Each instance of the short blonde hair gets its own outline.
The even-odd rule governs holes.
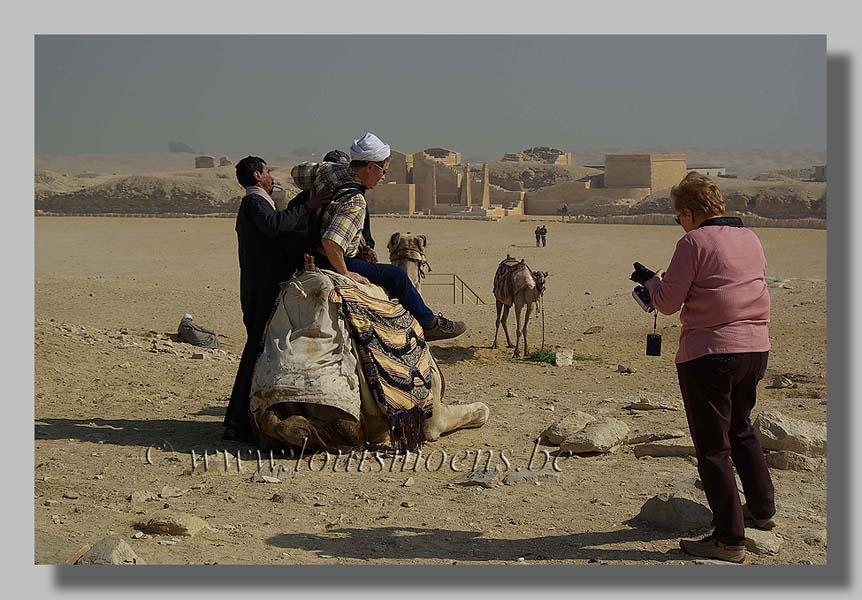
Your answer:
[[[684,209],[688,209],[695,213],[706,215],[724,215],[725,205],[723,194],[713,180],[695,171],[688,173],[682,181],[671,189],[671,197],[675,211],[680,212]]]

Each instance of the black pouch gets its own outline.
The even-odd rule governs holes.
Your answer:
[[[646,349],[646,356],[661,356],[661,343],[662,339],[660,334],[655,333],[647,334]]]

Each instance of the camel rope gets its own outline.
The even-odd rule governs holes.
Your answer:
[[[428,272],[432,271],[424,253],[410,248],[403,248],[390,253],[390,262],[396,260],[407,259],[417,263],[419,270],[419,275],[420,279],[425,278]]]

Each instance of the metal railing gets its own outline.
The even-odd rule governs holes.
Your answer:
[[[452,287],[452,296],[454,304],[458,304],[459,292],[460,287],[460,303],[465,304],[468,300],[475,304],[486,304],[457,274],[451,273],[428,273],[425,279],[422,283],[422,287],[439,286]],[[445,278],[449,281],[431,282],[432,278],[437,279]]]

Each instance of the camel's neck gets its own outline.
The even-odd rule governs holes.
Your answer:
[[[399,267],[406,272],[410,281],[416,283],[420,278],[420,271],[419,262],[415,260],[407,258],[401,258],[397,259],[391,260],[391,264]]]

